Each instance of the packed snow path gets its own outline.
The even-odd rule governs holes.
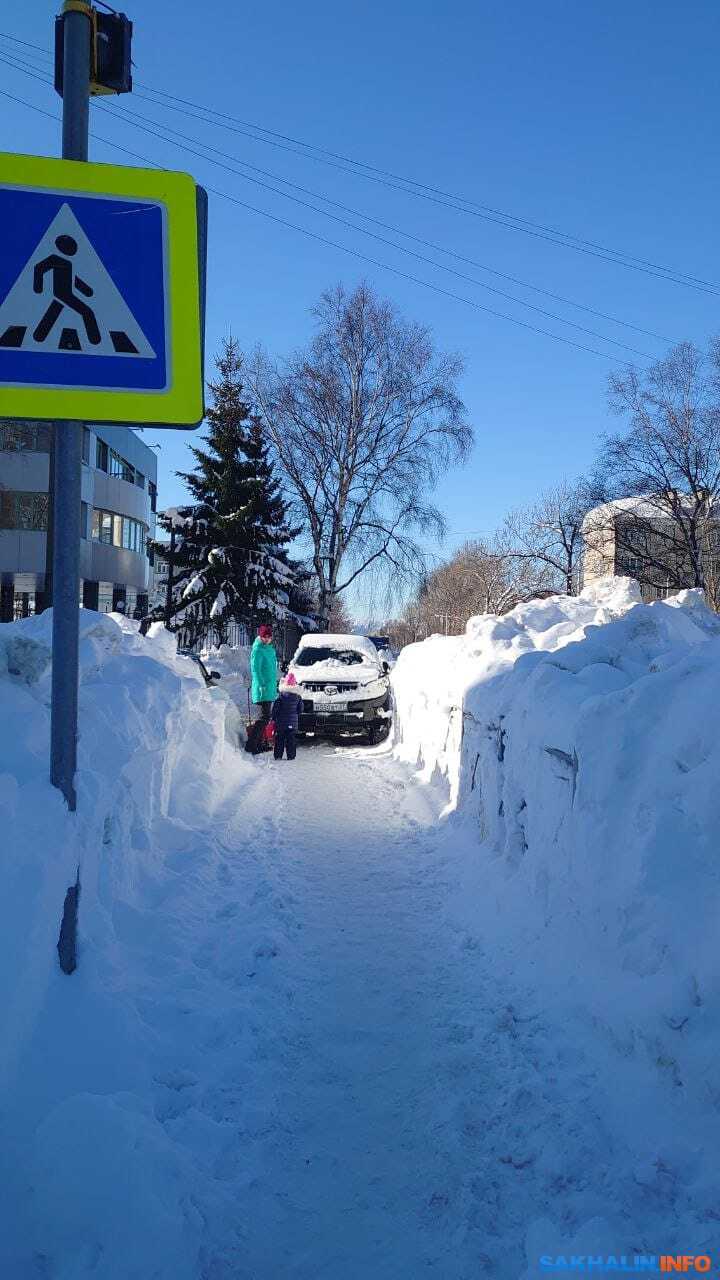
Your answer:
[[[175,819],[158,822],[130,901],[116,901],[100,947],[88,938],[71,982],[58,973],[47,996],[56,1014],[31,1052],[36,1068],[18,1082],[5,1151],[9,1176],[8,1231],[0,1255],[18,1280],[408,1280],[428,1274],[446,1280],[536,1276],[536,1258],[600,1214],[609,1222],[598,1230],[606,1249],[620,1237],[647,1252],[653,1230],[685,1208],[685,1194],[660,1168],[639,1169],[617,1135],[632,1129],[632,1098],[608,1099],[602,1062],[589,1063],[577,1032],[554,1024],[532,990],[508,987],[478,934],[458,924],[458,825],[439,821],[442,799],[383,749],[341,749],[319,744],[302,748],[295,762],[230,762],[220,807],[202,832]],[[525,1260],[528,1227],[546,1218],[556,1225],[537,1226]],[[29,1148],[27,1116],[39,1132]]]
[[[528,1223],[548,1211],[571,1226],[603,1209],[617,1194],[631,1213],[639,1187],[606,1167],[611,1155],[593,1104],[593,1080],[580,1055],[545,1025],[532,1001],[503,990],[478,938],[458,930],[447,917],[447,897],[457,850],[440,835],[438,795],[416,783],[388,752],[314,746],[301,750],[295,764],[259,758],[254,783],[226,796],[211,837],[168,829],[175,886],[145,921],[126,920],[127,945],[141,948],[142,988],[128,991],[142,1022],[140,1041],[152,1082],[154,1115],[192,1164],[193,1194],[182,1204],[205,1243],[187,1275],[208,1280],[405,1280],[429,1273],[447,1280],[465,1280],[483,1273],[510,1278],[523,1274],[523,1244]]]

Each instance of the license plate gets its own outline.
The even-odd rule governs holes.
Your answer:
[[[336,711],[338,712],[347,710],[347,702],[316,701],[314,704],[315,711],[320,714],[330,714]]]

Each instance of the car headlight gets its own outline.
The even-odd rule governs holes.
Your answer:
[[[361,687],[368,697],[379,696],[387,689],[387,682],[386,678],[378,676],[374,679],[363,684]]]

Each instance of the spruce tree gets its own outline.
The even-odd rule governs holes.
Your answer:
[[[172,610],[177,623],[187,629],[193,638],[205,634],[211,625],[220,640],[225,638],[229,620],[250,621],[290,616],[289,594],[297,573],[285,550],[297,531],[288,527],[283,498],[264,444],[261,423],[243,397],[242,358],[234,338],[225,339],[216,360],[217,378],[208,385],[212,402],[206,416],[208,429],[203,448],[193,447],[194,471],[178,474],[191,494],[192,502],[159,518],[162,528],[175,527],[176,546],[173,569],[174,587]]]
[[[253,568],[256,584],[253,610],[258,620],[287,616],[292,585],[301,574],[300,567],[289,559],[287,547],[300,531],[299,527],[289,528],[287,521],[287,509],[264,436],[261,418],[254,413],[250,418],[245,452],[254,487],[249,496],[247,519],[248,546],[258,556],[257,569]]]

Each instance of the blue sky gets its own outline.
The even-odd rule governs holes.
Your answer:
[[[155,0],[151,6],[126,6],[135,22],[136,84],[154,87],[537,223],[712,281],[718,278],[717,72],[720,12],[714,0],[681,7],[666,0],[492,4],[401,0],[344,7],[331,2],[242,6],[222,0],[201,7],[182,0]],[[408,316],[431,326],[439,347],[462,351],[467,365],[462,390],[478,440],[470,463],[443,479],[436,496],[449,521],[448,551],[470,533],[492,530],[508,508],[530,499],[546,484],[581,471],[591,462],[599,434],[608,424],[605,383],[614,360],[637,358],[421,262],[134,128],[123,114],[128,109],[495,269],[668,338],[702,341],[719,329],[716,298],[397,191],[132,96],[93,108],[93,129],[167,167],[188,169],[203,183],[440,287],[606,353],[603,359],[483,313],[211,194],[208,353],[230,329],[248,349],[259,342],[278,355],[301,345],[311,333],[310,308],[324,286],[367,278]],[[409,247],[656,358],[669,344],[584,313],[415,245]],[[58,155],[60,126],[20,105],[0,98],[0,148]],[[38,0],[3,16],[0,29],[49,50],[55,5]],[[174,470],[187,464],[188,435],[158,432],[162,502],[182,500]],[[54,113],[60,104],[50,87],[0,63],[0,87]],[[91,142],[91,159],[134,163],[105,142]],[[15,55],[43,71],[42,57],[16,44]],[[13,47],[0,37],[0,57]]]

